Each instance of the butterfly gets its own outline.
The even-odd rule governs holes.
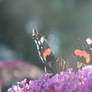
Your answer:
[[[33,38],[37,47],[38,53],[40,58],[43,63],[45,68],[45,72],[51,72],[55,74],[55,73],[59,73],[61,71],[66,71],[67,69],[67,64],[66,63],[60,55],[58,58],[55,57],[51,49],[50,48],[47,40],[43,35],[39,34],[38,30],[36,29],[34,29],[33,32]]]
[[[74,52],[72,57],[66,61],[60,56],[56,58],[53,53],[49,46],[47,39],[43,35],[39,33],[37,29],[35,29],[34,28],[33,33],[32,35],[36,45],[39,56],[44,65],[45,69],[45,72],[49,72],[47,73],[52,72],[54,74],[59,73],[63,71],[65,72],[69,70],[67,69],[72,67],[74,71],[77,71],[78,69],[82,69],[82,68],[90,63],[91,58],[90,54],[91,55],[88,51],[90,50],[92,54],[92,47],[91,49],[92,45],[92,41],[91,38],[88,38],[84,41],[86,41],[86,44],[82,45],[85,47],[82,49],[76,49]],[[77,59],[81,58],[79,59],[84,58],[84,61],[83,62],[80,60]],[[87,49],[85,48],[90,47]]]

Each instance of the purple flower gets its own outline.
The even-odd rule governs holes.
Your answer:
[[[59,74],[57,74],[52,77],[52,76],[53,75],[48,73],[44,75],[37,80],[30,80],[29,83],[26,83],[26,79],[24,79],[24,80],[20,82],[19,81],[17,85],[13,86],[7,90],[9,91],[7,92],[92,92],[92,66],[86,66],[88,67],[84,67],[82,70],[78,70],[78,72],[76,73],[72,72],[72,69],[69,69],[69,72],[62,72]],[[22,85],[22,87],[19,86]]]

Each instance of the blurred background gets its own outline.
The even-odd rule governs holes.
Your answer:
[[[49,42],[51,48],[53,52],[56,56],[62,56],[65,60],[70,56],[71,56],[74,50],[79,47],[82,42],[86,37],[91,36],[92,36],[92,0],[0,0],[0,61],[5,62],[9,61],[14,62],[20,60],[24,62],[26,61],[27,62],[43,69],[43,66],[41,61],[38,55],[36,48],[36,46],[32,38],[32,30],[33,28],[37,28],[43,35],[45,35]]]

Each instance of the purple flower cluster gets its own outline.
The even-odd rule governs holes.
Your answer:
[[[26,79],[25,79],[22,81],[17,83],[19,84],[12,86],[12,88],[10,88],[9,87],[8,92],[92,92],[92,66],[86,66],[88,67],[84,67],[82,70],[78,70],[78,72],[76,73],[72,72],[72,69],[69,69],[69,72],[62,72],[59,74],[57,74],[52,77],[51,78],[52,74],[48,74],[48,73],[41,77],[37,80],[30,80],[29,83],[26,83]]]

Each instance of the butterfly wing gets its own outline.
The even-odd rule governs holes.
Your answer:
[[[81,63],[88,64],[86,65],[92,64],[92,49],[91,51],[92,45],[92,38],[88,38],[90,37],[86,38],[82,44],[79,49],[75,49],[74,53],[74,57],[77,57],[78,61],[83,62]]]
[[[33,30],[33,37],[36,44],[39,56],[45,67],[45,71],[48,72],[53,72],[53,73],[57,71],[55,67],[57,66],[55,66],[56,64],[56,59],[50,48],[48,44],[48,42],[44,36],[40,34],[39,34],[38,30],[34,29],[36,30]]]
[[[57,60],[55,58],[55,57],[52,52],[50,48],[49,47],[48,42],[44,36],[40,34],[39,33],[36,29],[34,30],[33,31],[33,37],[37,47],[38,53],[40,57],[40,58],[44,64],[47,64],[49,62]]]

